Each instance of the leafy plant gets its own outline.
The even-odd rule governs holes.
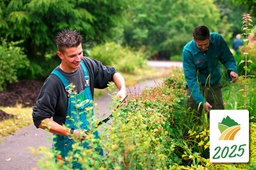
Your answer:
[[[113,66],[119,71],[129,73],[133,73],[136,69],[137,68],[141,68],[145,66],[146,66],[146,58],[143,52],[143,50],[139,51],[136,52],[127,47],[123,47],[119,44],[117,44],[113,42],[109,43],[107,43],[100,45],[96,46],[90,50],[90,57],[96,59],[100,61],[105,65],[109,65]]]
[[[244,60],[241,61],[240,64],[243,63],[244,63],[244,72],[245,70],[244,78],[246,81],[248,69],[248,63],[253,61],[249,60],[248,59],[248,51],[249,35],[251,32],[250,26],[251,28],[252,26],[252,20],[250,14],[244,14],[243,17],[243,29],[244,33],[243,34],[245,37],[244,41],[245,47],[245,49],[243,53],[244,56]],[[246,110],[247,106],[247,99],[246,101],[247,93],[247,86],[245,82],[244,87],[244,98],[245,98],[244,103],[244,107]]]
[[[238,59],[237,57],[239,75],[241,75],[238,79],[237,83],[229,85],[222,90],[226,91],[226,92],[224,97],[228,99],[226,104],[227,108],[232,109],[248,109],[250,114],[251,121],[255,121],[255,108],[256,110],[255,104],[255,102],[256,104],[254,92],[255,94],[255,70],[256,66],[254,62],[256,61],[255,45],[251,42],[249,40],[249,36],[253,35],[252,34],[252,30],[251,28],[253,27],[252,22],[251,16],[248,14],[244,14],[243,17],[243,31],[244,39],[243,37],[244,44],[241,48],[241,56],[240,54]],[[237,93],[235,94],[231,94],[231,91],[237,91]],[[227,89],[229,88],[230,90]]]
[[[29,62],[26,56],[23,52],[23,49],[18,46],[22,41],[17,42],[13,42],[7,43],[6,40],[2,40],[2,44],[0,47],[0,90],[4,90],[6,86],[8,83],[12,83],[13,81],[17,81],[17,77],[19,70],[28,66],[29,64]]]
[[[96,139],[89,132],[88,142],[92,148],[88,149],[81,148],[75,144],[74,148],[79,149],[82,154],[76,156],[84,168],[101,169],[223,169],[227,169],[239,167],[243,168],[248,167],[254,167],[254,160],[248,165],[243,164],[239,165],[229,164],[212,164],[209,160],[209,122],[205,117],[201,117],[203,124],[199,124],[193,120],[196,116],[187,111],[185,104],[185,93],[184,78],[181,69],[173,68],[166,77],[163,83],[159,83],[155,88],[145,88],[142,93],[134,93],[134,95],[130,95],[125,104],[117,108],[112,110],[113,119],[111,120],[110,124],[105,126],[100,137],[99,142],[104,151],[104,156],[98,155],[95,151],[95,147],[94,143]],[[42,149],[31,150],[36,154],[42,153],[46,159],[40,159],[40,167],[43,169],[49,167],[52,169],[58,169],[60,165],[65,169],[70,168],[71,164],[65,166],[62,162],[57,163],[53,161],[54,155],[50,149],[40,148]],[[115,108],[115,106],[120,104],[118,99],[113,97],[111,108]],[[112,90],[114,84],[109,85],[110,95],[113,95]],[[252,142],[250,150],[254,150],[254,146]],[[253,142],[252,138],[250,141]]]

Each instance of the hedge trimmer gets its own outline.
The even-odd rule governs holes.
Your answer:
[[[106,123],[110,120],[113,116],[111,113],[108,117],[100,121],[96,126],[96,128],[100,126],[101,124]],[[128,96],[127,94],[126,97],[119,103],[121,104],[118,104],[114,110],[118,109],[126,100],[126,99]]]

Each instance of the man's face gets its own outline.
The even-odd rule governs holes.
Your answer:
[[[197,46],[200,50],[204,52],[208,50],[209,44],[209,39],[205,39],[207,40],[194,40]]]
[[[80,62],[83,56],[83,51],[81,43],[79,46],[70,48],[66,48],[63,52],[58,51],[58,55],[62,61],[61,64],[64,70],[64,71],[68,72],[72,72],[76,70],[80,66]]]

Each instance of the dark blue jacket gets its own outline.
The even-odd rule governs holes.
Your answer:
[[[236,51],[238,51],[239,47],[243,45],[243,41],[240,39],[235,39],[232,44],[232,48]]]

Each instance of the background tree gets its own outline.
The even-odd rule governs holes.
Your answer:
[[[210,31],[221,32],[225,35],[228,31],[230,26],[227,22],[226,17],[221,18],[219,11],[212,0],[189,0],[185,1],[179,0],[168,0],[164,1],[150,0],[142,0],[136,5],[131,8],[128,15],[130,16],[129,22],[124,26],[124,38],[126,43],[130,46],[137,48],[141,46],[145,46],[150,56],[160,59],[162,58],[169,59],[170,56],[175,55],[180,55],[183,47],[188,41],[192,39],[192,31],[195,26],[202,24],[209,26]]]
[[[228,21],[228,22],[231,26],[229,31],[232,33],[232,37],[233,37],[237,36],[235,35],[242,32],[242,20],[243,14],[248,12],[248,8],[246,6],[237,4],[232,2],[234,0],[214,0],[214,4],[216,5],[219,10],[220,14],[221,19],[222,18],[226,17]],[[232,40],[233,39],[226,39],[227,43],[228,41],[230,45]]]
[[[256,9],[255,11],[256,4],[256,0],[232,0],[233,3],[238,4],[241,6],[246,7],[248,12],[249,13],[250,13],[252,17],[255,16],[256,16]]]
[[[6,38],[7,42],[14,41],[24,40],[23,46],[25,50],[25,53],[30,61],[30,66],[20,72],[20,77],[28,77],[29,74],[31,79],[39,79],[47,76],[51,70],[55,67],[57,62],[59,62],[57,57],[52,58],[56,55],[56,49],[54,39],[57,32],[66,28],[75,29],[81,32],[87,45],[92,45],[96,43],[103,42],[109,38],[113,37],[115,34],[114,28],[119,24],[122,19],[123,13],[127,7],[128,3],[128,0],[110,0],[106,1],[100,0],[81,0],[77,1],[69,0],[18,0],[20,1],[12,0],[5,0],[0,2],[0,36]]]

